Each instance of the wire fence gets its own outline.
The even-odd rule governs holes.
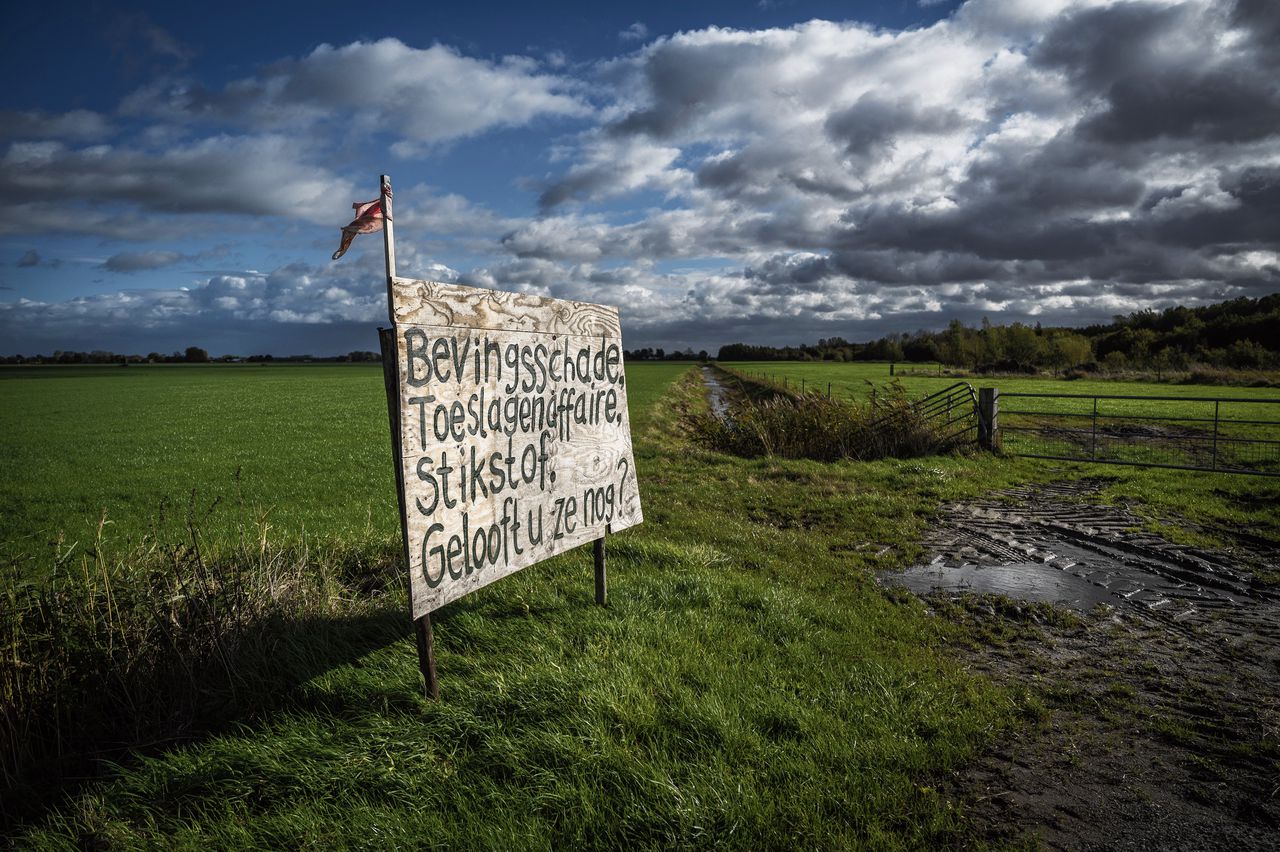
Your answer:
[[[1006,454],[1043,458],[1280,476],[1280,399],[1062,394],[1009,392],[1000,394],[999,427],[1001,447]]]

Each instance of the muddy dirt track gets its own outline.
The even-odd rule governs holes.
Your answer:
[[[1214,531],[1234,545],[1221,551],[1181,546],[1139,529],[1143,521],[1124,509],[1091,502],[1100,484],[1086,481],[998,492],[980,501],[944,507],[925,544],[930,556],[919,566],[881,579],[922,596],[935,613],[968,626],[976,641],[958,652],[971,668],[1032,696],[1046,710],[973,763],[938,781],[953,799],[965,805],[983,841],[1023,843],[1037,838],[1050,849],[1280,849],[1280,589],[1254,581],[1252,569],[1275,570],[1280,552],[1242,530]]]

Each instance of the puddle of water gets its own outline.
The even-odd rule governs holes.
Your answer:
[[[970,564],[954,567],[943,564],[916,565],[902,572],[884,577],[886,583],[903,586],[919,595],[937,590],[1002,595],[1011,598],[1060,604],[1086,611],[1101,603],[1113,603],[1114,592],[1096,585],[1087,579],[1047,565],[1033,562],[1027,563],[985,566]]]

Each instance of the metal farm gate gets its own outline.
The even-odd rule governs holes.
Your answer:
[[[1280,399],[1001,392],[984,389],[978,420],[990,419],[994,428],[992,445],[1011,455],[1101,463],[1278,476],[1280,472]]]

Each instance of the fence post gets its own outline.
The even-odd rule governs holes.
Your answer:
[[[984,449],[994,451],[1000,448],[1000,439],[998,425],[998,406],[999,392],[997,388],[991,387],[979,388],[978,413],[978,438],[979,446]]]
[[[1213,441],[1212,450],[1212,462],[1211,469],[1216,471],[1217,449],[1219,429],[1219,411],[1220,401],[1215,400],[1214,423]]]
[[[1095,396],[1093,400],[1092,425],[1091,442],[1091,460],[1096,460],[1097,417],[1098,407],[1098,398]]]

